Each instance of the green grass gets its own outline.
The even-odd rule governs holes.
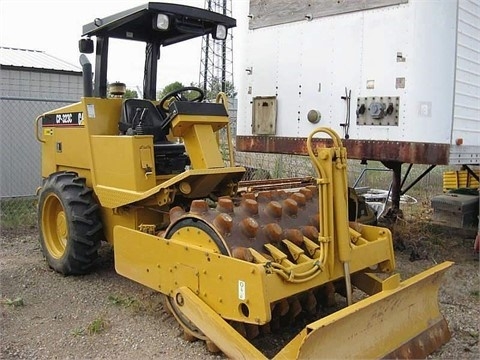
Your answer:
[[[23,198],[10,198],[6,199],[2,198],[0,201],[0,221],[2,228],[12,229],[14,228],[35,226],[37,217],[36,210],[36,198],[32,197],[27,197]]]
[[[113,305],[121,306],[127,308],[137,303],[137,300],[134,299],[130,297],[125,297],[117,295],[109,295],[108,298],[109,303]]]
[[[8,306],[17,307],[23,307],[25,304],[23,298],[19,297],[18,297],[14,299],[13,300],[8,298],[2,300],[1,303]]]
[[[101,317],[94,319],[87,327],[87,333],[90,335],[94,335],[99,333],[105,330],[107,326],[107,322],[106,321],[103,317]]]
[[[71,333],[74,337],[75,336],[96,335],[102,332],[107,328],[108,324],[107,320],[102,316],[101,316],[97,318],[96,318],[85,327],[77,327],[72,330]]]
[[[443,172],[451,169],[451,167],[443,166],[437,166],[426,175],[406,193],[420,201],[428,199],[443,192]],[[368,170],[365,174],[363,179],[358,186],[367,186],[371,188],[388,190],[392,179],[392,172],[386,171],[376,171]],[[363,165],[357,160],[348,160],[348,174],[349,184],[352,185],[364,168],[386,169],[381,162],[375,161],[369,161],[367,165]],[[430,165],[422,165],[414,164],[403,186],[403,190],[409,185],[427,169]],[[408,164],[402,165],[402,180],[408,168]]]
[[[161,295],[160,298],[156,292],[154,296],[150,296],[138,298],[135,298],[131,296],[117,295],[109,295],[108,300],[109,304],[126,309],[135,315],[144,314],[153,314],[157,313],[159,306],[162,302]]]
[[[74,336],[84,336],[85,334],[85,329],[81,328],[76,328],[72,330],[71,333]]]
[[[477,340],[477,343],[479,338],[479,333],[477,332],[469,332],[469,334],[472,338]]]
[[[156,292],[149,292],[146,294],[138,294],[138,296],[134,296],[118,294],[108,295],[108,303],[114,306],[121,308],[128,309],[129,312],[134,315],[151,315],[158,314],[158,312],[163,306],[163,295]]]

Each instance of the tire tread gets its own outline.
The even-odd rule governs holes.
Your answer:
[[[103,228],[100,216],[100,208],[93,195],[93,190],[87,187],[85,178],[79,177],[75,172],[58,172],[52,174],[44,180],[42,189],[40,193],[38,210],[39,218],[40,240],[42,246],[42,250],[50,267],[64,275],[83,274],[90,272],[98,257],[98,250],[101,244],[103,237]],[[49,193],[54,193],[60,199],[67,217],[68,231],[69,235],[65,252],[60,258],[55,258],[50,254],[43,238],[42,225],[42,202]]]

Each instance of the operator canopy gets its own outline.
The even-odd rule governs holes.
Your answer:
[[[218,13],[195,7],[168,3],[155,3],[151,2],[101,19],[97,18],[93,22],[83,26],[82,38],[79,43],[79,49],[81,53],[93,53],[94,48],[91,36],[96,36],[95,87],[92,94],[96,97],[107,97],[107,75],[109,38],[146,42],[143,94],[144,98],[154,100],[156,96],[157,61],[160,57],[160,47],[169,45],[202,36],[211,34],[214,39],[221,40],[226,40],[228,29],[236,26],[236,20],[230,17]],[[85,97],[91,93],[92,84],[84,76]]]
[[[236,26],[236,20],[230,17],[203,9],[182,5],[166,3],[155,3],[151,2],[101,19],[97,18],[93,22],[83,26],[82,36],[110,37],[115,38],[141,41],[149,43],[158,43],[165,46],[207,34],[211,34],[215,39],[226,39],[227,29]]]

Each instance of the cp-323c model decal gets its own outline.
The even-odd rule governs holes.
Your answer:
[[[42,126],[53,126],[57,127],[62,126],[83,126],[83,112],[68,112],[70,113],[48,114],[44,116],[42,122]]]

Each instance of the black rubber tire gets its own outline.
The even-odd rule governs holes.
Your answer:
[[[103,237],[102,224],[98,205],[93,195],[93,191],[86,186],[85,179],[80,177],[75,172],[57,172],[45,179],[39,194],[38,211],[38,223],[42,250],[49,266],[56,271],[65,275],[85,274],[90,271],[98,257],[98,251]]]

